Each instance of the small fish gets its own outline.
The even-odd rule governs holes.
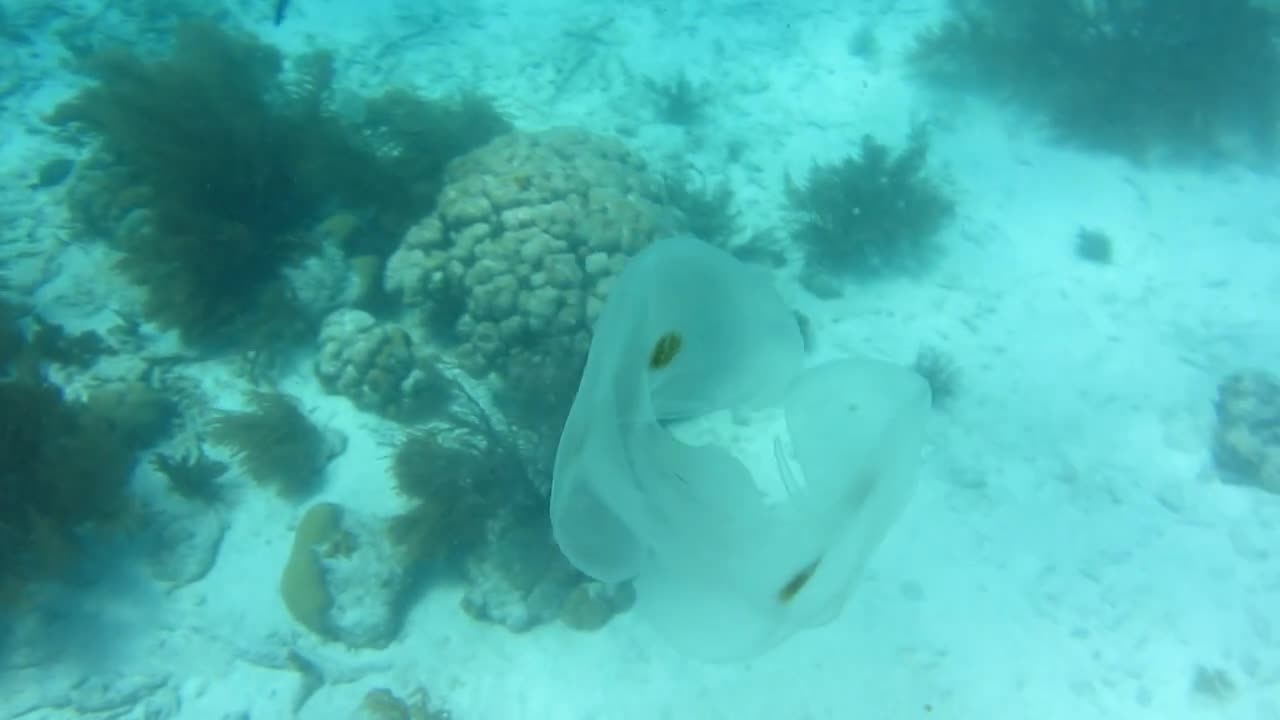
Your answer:
[[[675,331],[669,331],[661,336],[654,345],[649,360],[649,367],[654,370],[665,368],[671,363],[682,348],[683,340],[681,334]]]
[[[274,25],[279,27],[285,18],[290,0],[275,0],[274,13]]]

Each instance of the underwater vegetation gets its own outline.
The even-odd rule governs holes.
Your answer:
[[[646,85],[653,99],[655,115],[663,122],[674,125],[689,126],[695,125],[703,120],[710,100],[709,91],[705,85],[697,85],[690,80],[687,74],[681,72],[664,82],[651,79],[646,79]]]
[[[485,542],[491,520],[501,513],[538,512],[539,499],[513,435],[500,430],[480,404],[462,391],[458,401],[439,420],[407,432],[395,451],[391,466],[399,493],[416,505],[395,520],[392,536],[421,561],[436,561],[455,567]]]
[[[514,416],[493,415],[459,383],[452,406],[439,417],[406,433],[394,452],[391,470],[400,494],[410,502],[409,509],[391,519],[390,539],[409,560],[413,585],[440,580],[462,580],[465,590],[459,606],[470,616],[519,632],[558,618],[576,628],[595,629],[629,605],[627,587],[596,587],[570,566],[554,542],[547,506],[555,448],[563,422],[553,419],[571,405],[579,372],[550,367],[522,377],[519,394],[503,387],[495,404],[514,412]],[[545,389],[551,409],[533,410],[533,377],[558,381]],[[518,424],[531,418],[536,423],[527,427]]]
[[[179,407],[171,397],[142,382],[135,381],[106,385],[95,390],[83,401],[86,409],[100,420],[118,441],[129,447],[142,448],[149,447],[157,440],[169,434],[179,416]]]
[[[102,337],[93,331],[69,333],[61,326],[46,320],[31,308],[0,299],[0,377],[11,375],[26,378],[38,377],[46,364],[58,364],[76,368],[90,367],[101,357],[115,352]]]
[[[0,374],[8,374],[23,355],[26,344],[26,338],[19,324],[22,313],[20,309],[13,304],[0,299]]]
[[[289,0],[274,0],[273,17],[273,24],[277,26],[281,25],[287,14]]]
[[[284,498],[301,499],[317,489],[322,481],[324,468],[335,453],[333,442],[323,430],[314,424],[290,396],[272,392],[255,392],[251,397],[252,410],[224,413],[209,424],[209,438],[215,443],[232,448],[236,458],[251,478],[260,484],[272,487]]]
[[[6,500],[0,507],[0,591],[7,593],[23,580],[39,578],[74,552],[74,530],[86,524],[115,519],[125,508],[124,487],[132,461],[127,451],[113,441],[82,408],[65,402],[59,389],[49,383],[13,380],[0,383],[0,492]]]
[[[238,343],[280,344],[309,328],[282,271],[319,250],[314,228],[333,213],[350,212],[374,231],[362,235],[363,247],[345,249],[353,255],[388,250],[410,222],[431,211],[446,162],[507,128],[506,122],[486,101],[474,96],[431,102],[394,88],[367,102],[363,118],[348,119],[331,110],[330,96],[335,74],[331,56],[314,52],[287,64],[279,52],[255,39],[207,23],[193,22],[179,26],[169,56],[154,59],[120,46],[90,54],[78,67],[91,83],[53,112],[50,123],[86,131],[99,142],[96,152],[115,171],[100,173],[104,185],[95,192],[130,198],[106,203],[120,213],[100,224],[125,227],[116,236],[123,271],[146,290],[145,312],[161,326],[178,329],[188,343],[217,346]],[[127,212],[133,208],[143,211],[144,221]]]
[[[107,529],[126,520],[132,506],[126,487],[138,453],[159,441],[168,431],[172,408],[159,403],[140,410],[140,404],[97,401],[81,402],[67,400],[59,387],[40,378],[0,380],[0,508],[0,601],[20,601],[28,584],[50,579],[74,563],[86,531]]]
[[[667,204],[677,213],[680,226],[689,233],[705,241],[722,247],[728,245],[737,231],[737,214],[734,208],[734,191],[726,179],[712,186],[699,174],[697,183],[692,178],[693,172],[683,175],[669,174],[663,178]]]
[[[236,36],[202,23],[180,27],[170,58],[150,61],[125,48],[105,49],[86,60],[81,69],[95,82],[55,110],[50,122],[84,126],[102,139],[101,150],[129,168],[145,191],[148,225],[118,239],[125,256],[121,266],[128,276],[148,290],[146,310],[159,324],[180,329],[187,340],[198,343],[245,330],[246,320],[273,317],[281,328],[297,319],[279,275],[284,266],[299,259],[309,251],[303,232],[307,220],[323,207],[317,176],[304,172],[310,141],[317,137],[318,97],[291,96],[279,81],[284,64],[277,53],[246,36]]]
[[[849,38],[846,47],[850,55],[866,62],[873,63],[879,60],[882,50],[880,41],[877,35],[877,28],[875,22],[866,22],[857,28]]]
[[[166,478],[172,490],[186,499],[215,505],[223,500],[225,490],[217,481],[229,470],[227,464],[209,457],[200,450],[185,454],[172,454],[158,453],[153,456],[151,463],[154,469]]]
[[[1095,2],[1051,0],[954,0],[953,17],[920,38],[914,58],[928,76],[948,84],[961,82],[1020,102],[1043,115],[1062,138],[1140,159],[1157,152],[1163,155],[1220,156],[1242,149],[1273,151],[1280,114],[1280,46],[1275,41],[1280,11],[1251,0],[1103,0]]]
[[[495,389],[493,401],[513,430],[526,436],[520,444],[530,477],[549,481],[561,433],[577,392],[585,365],[585,356],[564,349],[511,367],[502,377],[500,385]]]
[[[863,137],[859,151],[831,164],[815,164],[802,184],[788,183],[793,235],[806,251],[809,268],[833,274],[876,274],[907,269],[922,263],[931,254],[933,238],[953,213],[953,204],[940,185],[925,173],[929,145],[923,131],[913,131],[906,146],[896,154],[869,135]]]
[[[919,349],[912,365],[912,369],[926,380],[931,392],[932,405],[936,408],[945,406],[953,399],[960,385],[960,374],[959,369],[953,358],[944,351],[936,347],[926,345]]]
[[[364,101],[362,111],[344,131],[352,138],[348,158],[332,170],[340,185],[335,189],[348,209],[368,215],[375,232],[362,234],[363,243],[346,248],[352,255],[371,254],[386,257],[400,241],[407,228],[435,209],[437,197],[444,184],[444,171],[446,164],[514,128],[486,97],[469,91],[444,99],[427,100],[404,88],[391,88]]]
[[[1236,681],[1232,679],[1230,672],[1223,668],[1198,665],[1193,670],[1189,684],[1191,693],[1204,699],[1224,704],[1228,703],[1237,697],[1240,691]]]
[[[74,169],[75,163],[71,158],[63,157],[57,157],[46,161],[38,168],[34,180],[28,185],[29,189],[37,190],[46,189],[58,186],[66,180]]]

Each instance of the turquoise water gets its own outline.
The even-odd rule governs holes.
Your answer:
[[[904,719],[919,718],[1280,718],[1280,329],[1272,311],[1280,286],[1280,208],[1274,175],[1280,118],[1280,7],[1259,0],[886,2],[413,3],[390,0],[62,3],[10,0],[0,13],[0,531],[0,718]]]

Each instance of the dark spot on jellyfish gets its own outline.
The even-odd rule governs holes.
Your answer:
[[[821,559],[817,559],[802,569],[791,578],[778,592],[778,599],[780,603],[787,603],[793,599],[812,577]]]
[[[671,331],[662,335],[654,345],[649,361],[649,368],[656,370],[666,368],[681,350],[683,342],[682,336],[677,331]]]

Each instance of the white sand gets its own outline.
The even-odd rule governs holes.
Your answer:
[[[680,658],[626,615],[594,635],[548,625],[522,636],[474,622],[457,608],[457,591],[434,588],[414,607],[399,639],[386,650],[352,652],[315,640],[290,620],[275,590],[299,509],[259,491],[239,493],[216,567],[205,579],[166,597],[135,571],[116,586],[83,588],[77,608],[49,608],[54,637],[22,638],[0,650],[0,717],[57,718],[77,683],[138,683],[141,702],[89,717],[224,719],[288,718],[300,676],[284,660],[291,646],[323,667],[329,681],[302,708],[300,719],[347,718],[369,688],[387,687],[404,696],[423,686],[459,720],[822,719],[1280,719],[1280,497],[1221,483],[1207,452],[1215,385],[1226,372],[1280,359],[1280,196],[1274,179],[1236,168],[1203,173],[1151,169],[1047,145],[1030,119],[974,101],[929,96],[905,78],[901,52],[935,13],[927,4],[904,5],[879,21],[880,59],[873,64],[850,57],[845,43],[871,10],[763,11],[764,3],[716,3],[745,9],[712,20],[698,10],[712,3],[579,3],[569,12],[554,3],[481,3],[442,33],[423,33],[386,3],[296,0],[284,27],[272,29],[255,3],[256,29],[294,50],[313,45],[338,49],[344,80],[366,87],[408,83],[431,94],[477,83],[528,129],[565,124],[618,133],[659,168],[682,161],[733,181],[744,222],[753,229],[778,223],[784,174],[841,157],[868,131],[896,145],[914,120],[934,124],[933,162],[953,186],[959,213],[941,240],[949,251],[928,276],[875,282],[833,302],[817,301],[781,275],[782,291],[813,319],[821,353],[864,352],[906,363],[922,343],[945,347],[963,369],[961,393],[935,420],[918,493],[872,563],[869,575],[840,619],[747,664],[709,667]],[[102,310],[119,290],[91,271],[102,251],[78,246],[55,193],[36,196],[23,189],[52,142],[36,120],[68,88],[47,77],[8,100],[0,162],[10,183],[0,197],[5,255],[22,254],[15,280],[38,294],[42,311],[76,329],[109,323]],[[388,425],[356,415],[302,372],[284,388],[352,439],[320,496],[380,513],[396,507],[386,466]],[[708,124],[693,132],[653,123],[640,77],[666,78],[679,69],[718,85]],[[1093,266],[1073,258],[1073,235],[1080,225],[1103,228],[1117,241],[1113,266]],[[1234,697],[1218,702],[1191,688],[1199,666],[1224,670],[1235,685]],[[612,14],[598,44],[561,36],[564,26],[587,27]],[[24,62],[30,72],[60,73],[48,50]],[[724,147],[734,139],[747,142],[743,161],[728,168]],[[555,68],[577,64],[575,79],[557,92]],[[223,384],[217,394],[232,406],[238,391]]]

